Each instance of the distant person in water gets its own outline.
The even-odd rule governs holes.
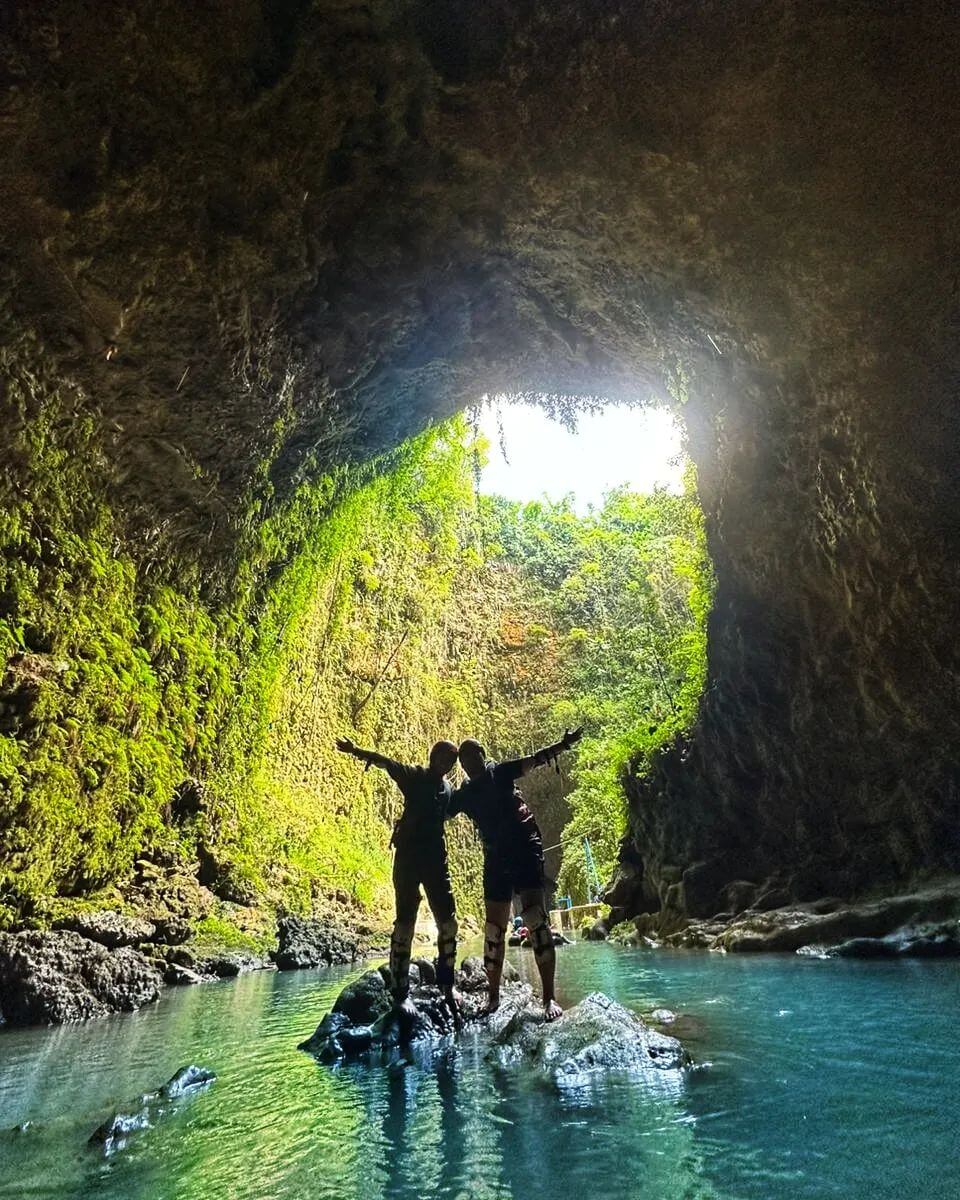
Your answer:
[[[446,776],[457,761],[458,748],[450,741],[439,741],[431,748],[427,767],[403,764],[373,751],[360,749],[347,737],[337,740],[337,748],[367,764],[384,769],[398,786],[404,798],[403,811],[395,826],[391,843],[395,848],[393,871],[396,917],[391,938],[389,964],[395,1006],[409,1015],[413,1012],[409,996],[409,971],[412,941],[423,887],[438,930],[437,979],[451,1008],[456,1008],[457,998],[454,988],[454,970],[458,929],[444,837],[444,824],[451,792]]]
[[[461,812],[469,816],[480,833],[484,849],[483,881],[485,905],[484,964],[488,980],[490,1012],[499,1006],[507,927],[514,894],[518,897],[522,925],[528,929],[542,983],[544,1012],[549,1022],[563,1014],[555,996],[555,949],[546,910],[542,837],[535,820],[517,788],[515,781],[535,768],[554,761],[582,737],[582,729],[568,731],[560,741],[523,758],[499,762],[488,761],[483,747],[473,738],[460,744],[459,759],[469,779],[451,796],[450,815]]]

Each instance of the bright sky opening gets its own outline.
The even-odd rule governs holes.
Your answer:
[[[624,484],[643,494],[663,485],[676,492],[682,491],[683,454],[680,428],[671,413],[665,408],[613,406],[596,413],[578,415],[576,434],[550,418],[539,406],[504,401],[498,404],[508,459],[501,451],[497,404],[491,400],[480,411],[480,431],[490,440],[489,461],[481,476],[481,490],[523,502],[548,497],[554,501],[572,492],[576,509],[584,513],[589,505],[600,506],[605,492]]]

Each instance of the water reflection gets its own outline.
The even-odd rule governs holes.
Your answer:
[[[952,1023],[960,993],[960,975],[953,964],[895,965],[657,954],[585,946],[565,950],[561,962],[567,1002],[599,989],[642,1008],[663,1005],[694,1012],[703,1030],[695,1053],[715,1066],[692,1076],[656,1075],[646,1082],[584,1080],[561,1092],[533,1069],[495,1068],[470,1036],[437,1058],[396,1069],[326,1068],[296,1049],[338,992],[345,972],[249,976],[232,983],[170,992],[155,1008],[131,1016],[52,1030],[8,1031],[0,1034],[0,1197],[87,1200],[386,1200],[418,1198],[629,1200],[794,1200],[840,1194],[847,1200],[960,1195],[960,1167],[953,1152],[953,1131],[960,1116],[960,1050]],[[209,1092],[131,1140],[127,1149],[107,1161],[86,1145],[88,1135],[111,1111],[159,1084],[188,1061],[212,1066],[219,1078]],[[23,1134],[3,1133],[23,1120],[36,1123]],[[533,968],[529,954],[514,957],[523,972]]]

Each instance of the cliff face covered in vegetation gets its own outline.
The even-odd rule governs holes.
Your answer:
[[[306,911],[333,894],[378,914],[390,910],[389,836],[400,798],[384,774],[364,772],[334,748],[343,731],[404,761],[422,761],[434,739],[479,736],[497,757],[534,750],[560,724],[586,723],[590,735],[560,780],[544,772],[526,789],[553,846],[573,809],[565,883],[583,897],[589,890],[579,838],[591,836],[599,870],[609,876],[626,820],[620,776],[633,754],[651,751],[693,720],[705,668],[704,629],[709,582],[702,525],[691,478],[685,495],[612,493],[602,510],[579,517],[568,502],[521,505],[477,494],[475,476],[482,449],[461,419],[415,439],[365,473],[324,480],[308,492],[315,508],[300,520],[301,541],[254,612],[206,607],[197,591],[137,586],[136,572],[102,545],[103,529],[93,526],[86,541],[60,530],[74,557],[50,564],[38,549],[7,568],[7,593],[16,606],[2,627],[10,645],[3,769],[14,805],[7,810],[6,918],[58,916],[70,900],[128,880],[141,855],[195,864],[201,880],[223,898],[242,905],[264,900]],[[479,908],[479,847],[464,822],[450,826],[456,888],[467,907]],[[23,540],[34,510],[24,503],[9,508],[10,534]]]
[[[635,785],[616,897],[622,909],[716,910],[731,880],[789,895],[850,892],[960,865],[958,841],[958,448],[955,254],[958,231],[956,92],[960,15],[953,6],[606,3],[240,3],[223,10],[167,0],[150,6],[45,0],[7,5],[0,19],[2,196],[3,552],[3,903],[13,913],[51,891],[89,890],[135,852],[165,806],[199,828],[227,888],[249,884],[246,854],[217,860],[213,846],[240,846],[259,793],[246,782],[262,723],[284,718],[270,698],[300,686],[311,703],[309,663],[292,686],[280,647],[323,571],[336,591],[323,522],[362,480],[348,473],[488,391],[631,397],[651,388],[671,397],[687,426],[718,584],[709,629],[709,681],[696,728]],[[210,795],[179,785],[210,773]]]

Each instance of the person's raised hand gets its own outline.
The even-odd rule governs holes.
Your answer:
[[[583,735],[583,728],[582,726],[572,730],[567,730],[562,740],[565,748],[569,749],[581,739]]]
[[[356,747],[349,737],[342,737],[337,739],[336,744],[337,749],[345,753],[354,754],[356,750]]]

